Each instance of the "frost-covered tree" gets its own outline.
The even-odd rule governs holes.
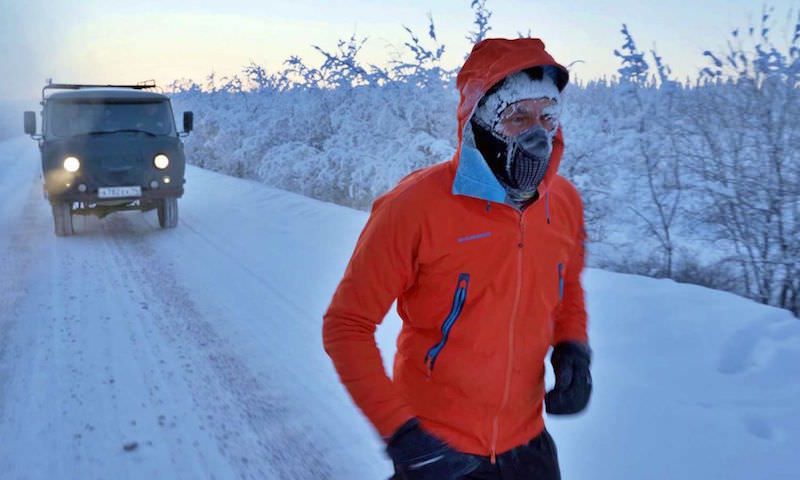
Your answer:
[[[675,103],[678,92],[675,88],[675,82],[669,78],[669,68],[654,49],[652,53],[657,69],[657,76],[650,74],[650,66],[645,58],[645,53],[638,50],[634,38],[624,23],[621,31],[625,41],[620,51],[615,49],[615,55],[620,58],[622,65],[619,69],[620,91],[618,110],[621,114],[614,133],[621,136],[619,143],[630,145],[622,165],[629,175],[633,196],[628,206],[646,237],[655,241],[660,250],[660,265],[648,266],[646,273],[659,276],[672,277],[677,248],[675,236],[676,220],[683,190],[681,179],[681,161],[674,144]]]
[[[466,38],[469,41],[473,44],[477,44],[478,43],[487,37],[488,33],[491,29],[489,23],[492,13],[486,6],[486,0],[471,0],[471,8],[473,9],[474,15],[473,25],[475,25],[475,30],[470,31]]]
[[[683,141],[684,154],[692,160],[696,189],[706,200],[700,219],[714,227],[713,241],[726,253],[724,260],[739,267],[744,292],[761,302],[781,306],[800,315],[800,123],[800,15],[796,20],[788,47],[780,48],[772,39],[772,9],[764,9],[759,26],[751,26],[743,33],[737,29],[732,32],[727,51],[723,53],[704,52],[712,65],[704,69],[694,91],[694,100],[687,110],[687,117],[691,122]]]
[[[576,185],[580,192],[583,201],[587,232],[591,242],[605,242],[608,226],[613,223],[612,213],[614,208],[614,186],[617,182],[620,169],[614,164],[615,156],[613,152],[616,140],[611,131],[611,125],[614,120],[614,112],[608,106],[613,104],[615,91],[604,81],[593,81],[581,86],[570,83],[564,93],[564,108],[561,121],[567,145],[558,171]]]
[[[404,43],[407,52],[413,54],[413,59],[406,59],[402,52],[396,55],[394,59],[390,61],[391,70],[389,74],[394,81],[416,84],[420,88],[430,87],[439,88],[450,86],[455,72],[444,68],[441,62],[446,47],[438,42],[434,20],[429,12],[428,17],[429,22],[427,36],[432,44],[429,48],[409,26],[402,26],[409,36],[409,40]]]
[[[649,66],[644,57],[644,53],[638,50],[632,35],[630,33],[626,24],[623,24],[621,31],[625,40],[621,50],[615,50],[614,55],[620,58],[622,65],[618,70],[620,77],[621,83],[635,86],[643,86],[647,83]]]

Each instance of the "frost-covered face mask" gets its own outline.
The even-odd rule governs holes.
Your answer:
[[[552,143],[558,129],[561,109],[560,92],[551,75],[545,73],[537,80],[525,72],[517,72],[507,77],[497,86],[492,88],[479,103],[470,121],[476,146],[484,157],[497,178],[505,185],[508,192],[513,197],[525,199],[533,196],[547,171],[552,150]]]
[[[522,192],[535,192],[547,172],[552,148],[552,143],[558,129],[559,106],[555,100],[547,98],[521,100],[506,106],[492,125],[488,125],[478,116],[473,116],[472,125],[476,146],[483,154],[496,176],[511,189]]]

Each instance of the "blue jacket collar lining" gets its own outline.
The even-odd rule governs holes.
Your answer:
[[[484,160],[480,152],[474,147],[462,145],[458,166],[453,183],[452,193],[456,195],[462,195],[498,203],[506,203],[506,192]]]

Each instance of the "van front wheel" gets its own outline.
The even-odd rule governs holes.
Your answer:
[[[70,236],[73,234],[72,215],[72,206],[71,202],[60,202],[52,204],[52,211],[54,220],[55,234],[60,237]]]
[[[178,211],[177,198],[173,197],[170,197],[159,200],[157,210],[159,223],[160,227],[164,229],[177,227],[178,221]]]

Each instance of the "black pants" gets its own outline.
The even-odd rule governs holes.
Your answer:
[[[514,448],[496,457],[496,463],[492,464],[489,457],[477,456],[480,461],[480,466],[474,471],[458,480],[561,480],[555,444],[548,431],[544,430],[541,434],[534,438],[526,444]],[[389,480],[400,478],[396,476]]]

